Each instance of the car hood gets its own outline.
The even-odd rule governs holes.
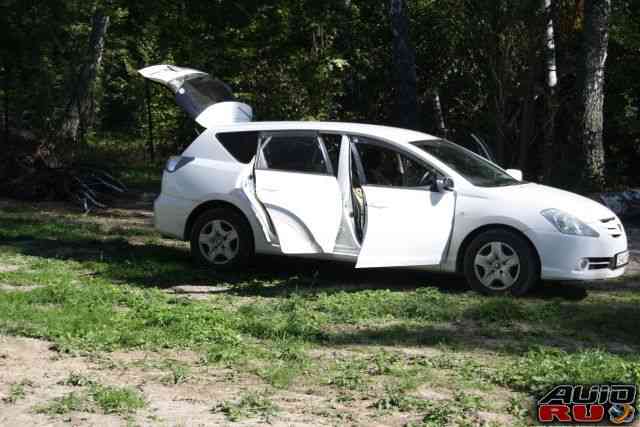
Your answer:
[[[532,183],[526,183],[526,184],[483,189],[487,197],[491,199],[503,201],[510,204],[517,203],[541,211],[545,209],[556,208],[573,215],[585,222],[590,223],[594,223],[606,219],[616,217],[614,213],[604,205],[593,200],[574,193],[543,185]]]

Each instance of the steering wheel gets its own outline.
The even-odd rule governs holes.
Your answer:
[[[426,171],[423,176],[422,176],[418,182],[418,186],[424,186],[431,180],[432,172],[430,171]]]

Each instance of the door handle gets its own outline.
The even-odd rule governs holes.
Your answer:
[[[366,204],[370,207],[380,209],[385,209],[389,207],[386,205],[377,204],[371,203]]]
[[[279,192],[280,190],[275,188],[263,187],[261,188],[259,188],[259,190],[269,192]]]

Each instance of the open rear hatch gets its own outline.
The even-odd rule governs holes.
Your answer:
[[[146,67],[137,71],[146,79],[161,84],[169,89],[175,95],[176,103],[191,117],[200,125],[206,128],[216,125],[251,121],[253,117],[252,108],[246,104],[237,102],[229,86],[218,79],[213,78],[208,74],[197,70],[170,65],[163,64]]]

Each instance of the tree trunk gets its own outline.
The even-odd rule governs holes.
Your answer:
[[[435,89],[433,93],[433,104],[434,116],[436,123],[438,133],[441,137],[446,138],[447,136],[448,130],[446,126],[444,113],[443,111],[438,89]]]
[[[10,74],[9,63],[5,57],[4,72],[4,77],[3,81],[4,85],[3,90],[3,129],[4,149],[0,151],[4,152],[6,153],[9,148],[9,98],[10,78]]]
[[[557,86],[558,80],[557,76],[556,53],[552,0],[542,0],[543,2],[546,26],[545,37],[545,67],[546,85],[545,108],[545,117],[543,129],[544,138],[542,162],[543,182],[550,183],[552,179],[554,160],[556,152],[555,147],[555,120],[558,108],[557,91]]]
[[[581,94],[582,112],[581,123],[582,152],[585,162],[583,176],[584,191],[601,190],[605,183],[605,157],[603,145],[603,115],[605,71],[609,36],[608,29],[611,10],[611,0],[593,0],[584,2],[584,14],[585,18],[582,51],[582,81]]]
[[[397,97],[399,118],[399,122],[403,127],[415,129],[417,126],[417,80],[415,58],[415,53],[409,39],[409,22],[406,2],[403,0],[391,0],[390,7],[390,13],[393,42],[393,58],[397,88]]]
[[[102,59],[104,48],[105,39],[109,23],[109,18],[102,9],[97,8],[93,15],[91,35],[90,36],[88,54],[86,60],[82,65],[81,72],[76,81],[72,83],[73,87],[70,98],[68,102],[61,128],[63,137],[74,142],[78,141],[81,125],[86,127],[86,121],[92,106],[93,88]]]
[[[530,33],[529,38],[528,67],[525,85],[525,94],[520,131],[519,145],[518,166],[525,175],[528,168],[528,161],[529,149],[534,138],[536,113],[535,104],[536,68],[536,63],[539,59],[536,46],[537,35]]]
[[[148,132],[148,153],[151,160],[154,160],[155,156],[154,142],[153,137],[153,124],[152,115],[151,96],[151,92],[150,85],[149,81],[145,79],[145,93],[147,110]]]

